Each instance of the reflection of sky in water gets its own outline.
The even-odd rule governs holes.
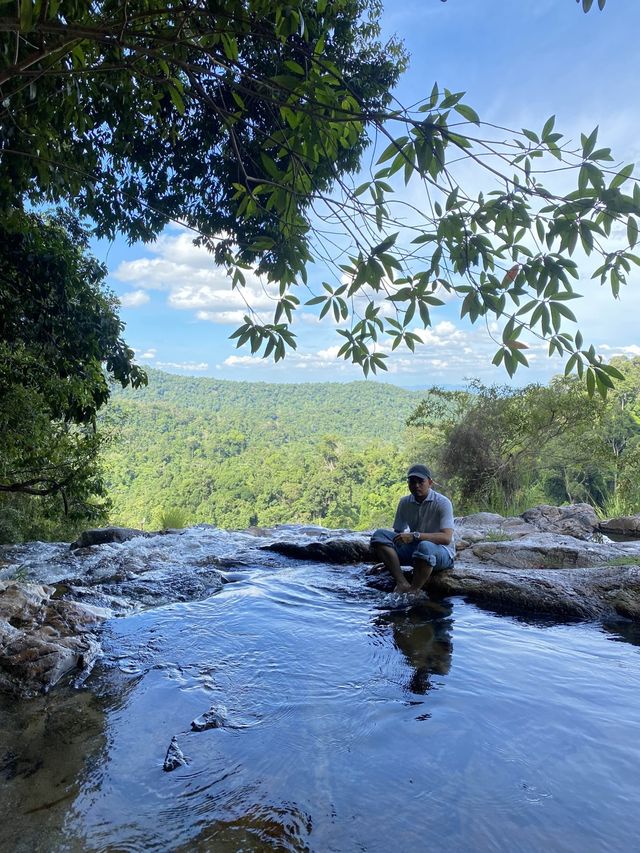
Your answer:
[[[492,614],[456,599],[451,602],[426,601],[407,611],[378,610],[383,594],[365,587],[359,568],[288,563],[285,559],[255,552],[219,594],[202,601],[158,608],[108,622],[104,658],[85,690],[63,699],[62,693],[7,711],[0,730],[1,807],[16,816],[0,830],[0,840],[10,849],[41,849],[63,827],[66,850],[382,850],[396,849],[561,851],[626,849],[640,827],[633,804],[637,788],[640,663],[637,634],[589,625],[538,625]],[[189,722],[212,706],[224,706],[229,728],[192,733]],[[163,757],[174,734],[189,764],[170,773],[162,772]],[[199,553],[194,540],[187,550]]]

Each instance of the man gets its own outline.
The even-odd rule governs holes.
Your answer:
[[[453,507],[448,498],[432,489],[432,473],[426,466],[417,464],[408,469],[407,477],[410,494],[402,498],[398,505],[392,530],[379,529],[374,532],[371,538],[372,549],[388,570],[396,582],[395,592],[416,594],[427,584],[433,572],[451,568],[455,557]],[[411,582],[406,579],[402,565],[414,567]]]

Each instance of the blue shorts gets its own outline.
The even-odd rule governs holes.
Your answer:
[[[394,548],[398,555],[400,564],[406,566],[413,566],[415,559],[431,564],[434,572],[452,568],[454,560],[446,547],[426,540],[407,544],[401,543],[397,544],[393,541],[398,532],[386,529],[378,529],[373,534],[370,541],[372,546],[378,544]]]

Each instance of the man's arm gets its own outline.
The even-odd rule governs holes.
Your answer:
[[[442,528],[440,531],[431,533],[419,533],[419,541],[430,541],[436,544],[448,545],[451,543],[453,536],[453,528]]]
[[[401,499],[398,503],[394,519],[393,526],[393,530],[398,533],[406,529],[407,523],[403,509],[404,505],[404,501]]]

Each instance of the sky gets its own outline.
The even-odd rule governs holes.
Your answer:
[[[381,21],[384,37],[395,34],[403,40],[412,60],[394,93],[398,101],[407,105],[429,96],[434,82],[453,91],[466,91],[465,100],[485,121],[508,127],[540,129],[549,116],[556,115],[556,128],[573,140],[599,126],[599,144],[611,148],[617,163],[640,162],[640,100],[637,93],[638,65],[634,33],[640,33],[640,2],[636,0],[609,0],[602,13],[595,6],[586,16],[573,0],[447,0],[386,0]],[[362,380],[361,369],[335,356],[342,343],[329,317],[320,322],[310,309],[301,309],[294,327],[299,347],[279,363],[251,356],[247,349],[238,349],[229,337],[247,311],[238,294],[230,289],[224,269],[216,268],[210,255],[192,245],[192,235],[172,225],[152,244],[127,246],[125,241],[95,243],[93,252],[109,266],[108,286],[119,296],[126,341],[135,349],[137,362],[170,372],[235,380],[281,382]],[[450,299],[432,315],[432,328],[416,331],[425,343],[413,353],[401,348],[389,353],[387,374],[380,372],[373,381],[388,381],[404,387],[460,386],[473,377],[487,383],[522,385],[534,381],[545,382],[564,368],[559,358],[548,359],[546,345],[533,344],[527,354],[531,367],[519,370],[511,381],[504,369],[491,366],[498,326],[474,325],[459,318],[459,300]],[[584,336],[607,359],[615,355],[640,356],[640,268],[636,268],[617,301],[607,288],[587,278],[579,284],[585,297],[571,303]],[[267,309],[271,302],[256,276],[248,276],[247,294],[255,310]],[[323,278],[322,270],[309,267],[309,283],[318,285]],[[478,176],[470,171],[464,186],[482,190]],[[418,190],[409,185],[406,199],[420,205]]]

